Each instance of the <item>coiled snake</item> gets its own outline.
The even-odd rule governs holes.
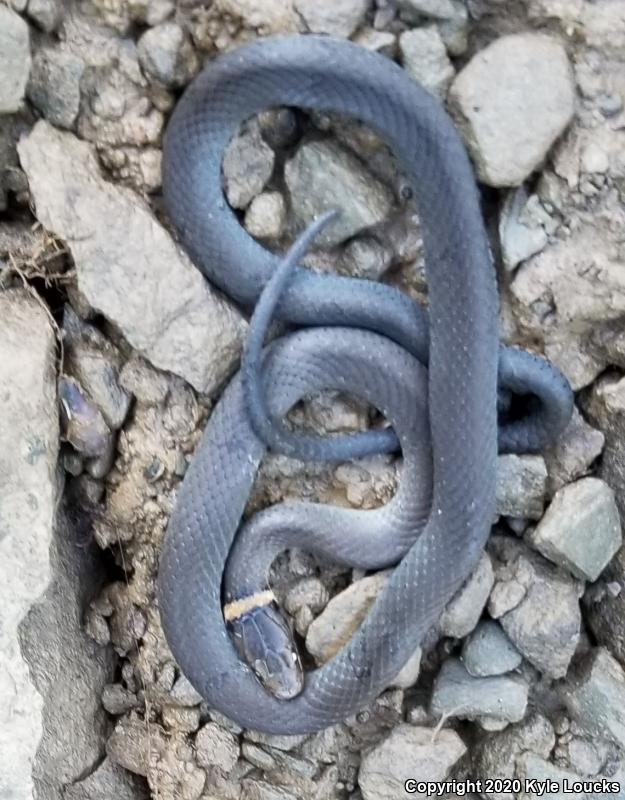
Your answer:
[[[280,261],[249,237],[225,202],[221,186],[221,162],[225,148],[243,120],[263,109],[284,105],[341,112],[365,122],[386,140],[406,172],[412,176],[425,249],[429,307],[427,313],[399,291],[379,283],[297,269],[277,299],[276,317],[302,329],[274,341],[263,353],[262,392],[274,421],[306,394],[328,388],[348,391],[379,409],[392,426],[403,456],[399,489],[389,504],[369,512],[294,501],[271,506],[244,524],[228,565],[227,585],[222,589],[223,573],[268,439],[285,452],[338,459],[388,446],[388,434],[365,433],[355,440],[293,440],[275,421],[261,430],[252,370],[247,393],[237,374],[216,406],[179,491],[164,542],[159,573],[159,603],[166,638],[185,675],[212,706],[243,726],[276,733],[307,733],[341,721],[372,700],[394,678],[476,564],[493,523],[497,448],[510,451],[536,450],[560,432],[571,414],[572,398],[567,382],[541,358],[498,344],[496,281],[471,165],[453,125],[437,101],[389,59],[348,42],[307,35],[263,38],[216,59],[194,80],[178,104],[167,129],[164,153],[164,194],[168,213],[193,260],[212,282],[243,307],[252,308]],[[330,662],[307,675],[302,691],[291,699],[278,699],[263,688],[252,670],[240,659],[224,622],[223,600],[242,599],[237,615],[262,609],[269,595],[263,593],[255,610],[244,599],[266,589],[266,573],[277,552],[297,545],[365,569],[398,564],[358,632]],[[497,425],[498,382],[503,389],[534,396],[528,416]]]

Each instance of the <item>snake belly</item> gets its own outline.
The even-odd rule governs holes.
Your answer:
[[[355,713],[389,684],[478,562],[494,518],[497,439],[498,308],[495,277],[471,165],[452,123],[436,101],[392,61],[350,43],[321,36],[282,36],[259,40],[215,60],[192,83],[177,106],[167,131],[164,155],[164,192],[168,211],[189,254],[210,279],[238,303],[252,305],[278,260],[244,233],[222,195],[220,170],[223,151],[243,120],[270,106],[287,105],[341,112],[361,120],[382,134],[413,182],[422,227],[429,295],[429,332],[411,301],[400,293],[377,283],[298,270],[279,304],[278,315],[293,324],[322,326],[281,339],[267,350],[265,390],[273,413],[282,414],[310,389],[339,388],[359,395],[386,414],[396,429],[404,453],[400,487],[380,535],[391,551],[396,537],[411,543],[358,632],[330,662],[307,675],[302,694],[288,701],[277,700],[262,689],[251,670],[239,660],[223,622],[221,590],[224,568],[265,448],[250,427],[238,377],[233,380],[216,407],[180,489],[164,542],[159,573],[159,605],[166,638],[184,673],[210,705],[245,727],[276,733],[305,733],[325,728]],[[376,513],[323,509],[316,524],[314,506],[298,517],[284,503],[270,509],[277,527],[283,514],[290,527],[322,528],[327,536],[343,537],[344,514]],[[414,418],[417,406],[425,414],[431,449],[425,468],[416,442],[423,425]],[[413,353],[426,341],[427,378]],[[430,492],[425,508],[414,481],[422,479]],[[417,400],[420,385],[427,402]]]

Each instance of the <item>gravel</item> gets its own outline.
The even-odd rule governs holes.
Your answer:
[[[28,98],[47,120],[56,127],[71,129],[74,125],[80,109],[80,83],[85,67],[84,62],[70,52],[51,47],[38,49],[34,57],[27,92]]]

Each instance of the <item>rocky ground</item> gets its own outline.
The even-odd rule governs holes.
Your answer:
[[[0,431],[0,796],[15,800],[137,800],[276,800],[338,798],[381,800],[403,797],[405,779],[614,778],[625,798],[625,559],[620,520],[625,511],[625,5],[623,0],[196,0],[12,0],[0,7],[0,388],[4,406]],[[159,195],[162,130],[181,90],[213,56],[262,34],[309,30],[348,37],[395,60],[446,103],[469,147],[483,191],[484,209],[499,267],[502,338],[544,353],[566,373],[576,391],[577,412],[559,445],[540,456],[500,456],[497,522],[479,567],[395,682],[371,707],[332,729],[307,737],[279,737],[242,730],[205,705],[176,667],[163,636],[153,596],[160,544],[181,479],[219,392],[236,367],[248,323],[239,311],[208,285],[171,237]],[[330,205],[343,210],[309,265],[396,284],[421,301],[426,297],[420,236],[408,182],[381,141],[360,125],[328,115],[278,108],[249,121],[230,147],[223,164],[225,193],[249,232],[272,249],[283,250],[297,229]],[[322,664],[360,622],[387,576],[350,574],[292,551],[275,568],[275,587],[312,659]],[[250,509],[293,496],[370,509],[392,496],[398,475],[398,461],[386,456],[331,468],[272,457],[264,465]],[[323,395],[295,408],[292,421],[320,432],[351,430],[368,425],[369,410],[340,395]],[[530,787],[482,786],[481,795],[489,800],[535,796]]]

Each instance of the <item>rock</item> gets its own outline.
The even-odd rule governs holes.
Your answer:
[[[579,600],[581,588],[578,582],[561,573],[518,541],[507,537],[496,537],[491,540],[491,551],[499,562],[495,572],[497,580],[489,602],[489,611],[493,617],[498,618],[505,632],[522,655],[535,667],[548,676],[555,678],[563,677],[576,649],[579,638],[581,619]]]
[[[506,516],[528,519],[539,519],[542,515],[544,507],[547,478],[547,472],[544,460],[541,456],[510,455],[499,456],[497,464],[497,513]]]
[[[422,654],[422,648],[418,647],[391,683],[390,686],[402,689],[407,689],[413,686],[417,681],[420,673]]]
[[[614,497],[614,492],[600,479],[589,477],[563,487],[555,496],[543,518],[529,537],[531,544],[547,558],[570,571],[574,576],[594,582],[621,546],[622,538],[619,514]]]
[[[477,677],[485,677],[504,674],[517,668],[521,663],[522,657],[507,637],[498,623],[491,621],[485,621],[480,623],[463,644],[462,653],[462,660],[467,671],[471,675]]]
[[[287,163],[285,169],[285,180],[290,193],[292,207],[300,225],[305,226],[322,213],[333,208],[341,208],[341,214],[321,232],[317,239],[318,243],[328,246],[339,244],[362,230],[382,221],[390,211],[393,201],[391,191],[367,172],[360,161],[350,152],[334,141],[305,141]]]
[[[450,104],[475,162],[480,179],[490,186],[518,186],[543,162],[553,143],[563,132],[573,115],[575,95],[571,70],[564,48],[556,39],[537,33],[522,33],[501,37],[477,54],[456,78],[449,92]]]
[[[405,793],[405,782],[411,778],[426,781],[442,781],[466,751],[466,746],[455,732],[448,729],[443,729],[437,732],[425,727],[416,727],[406,724],[399,724],[383,742],[363,754],[358,781],[364,800],[393,800]],[[425,795],[415,794],[415,798]]]
[[[390,246],[383,244],[373,237],[359,237],[350,241],[342,250],[339,271],[352,276],[366,278],[372,280],[379,280],[391,266],[393,259],[393,253]]]
[[[554,800],[566,800],[573,790],[572,786],[575,781],[582,780],[581,776],[557,767],[552,763],[531,753],[524,753],[518,758],[516,774],[522,782],[522,788],[518,795],[521,800],[533,800],[541,796],[540,791],[541,785],[558,787],[548,793]],[[592,795],[582,792],[576,791],[575,796],[581,800],[591,800]],[[565,781],[569,783],[569,791],[565,790]],[[537,786],[534,782],[539,782]]]
[[[166,86],[175,88],[186,85],[198,70],[199,64],[198,59],[191,42],[184,30],[176,22],[164,22],[144,32],[137,43],[137,54],[142,68],[150,76]]]
[[[71,129],[77,117],[80,106],[80,83],[85,67],[83,61],[71,53],[58,47],[46,47],[38,50],[34,57],[27,90],[28,98],[48,121],[58,127]]]
[[[593,736],[610,739],[621,747],[625,747],[625,671],[605,648],[593,648],[579,667],[569,679],[562,691],[562,697],[570,714],[586,732]]]
[[[309,577],[301,580],[289,589],[284,601],[284,606],[288,613],[294,615],[304,606],[310,608],[312,612],[318,613],[324,609],[328,602],[328,592],[324,584],[316,577]]]
[[[272,174],[274,165],[274,153],[263,139],[258,124],[251,124],[249,129],[234,138],[227,147],[224,157],[222,167],[225,185],[225,191],[229,204],[235,208],[245,208],[253,198],[261,193]]]
[[[460,660],[451,658],[445,661],[435,681],[431,702],[431,711],[438,717],[456,717],[473,720],[484,716],[493,719],[506,722],[518,722],[524,717],[528,698],[528,685],[520,676],[507,676],[475,677],[469,674]]]
[[[247,230],[251,235],[263,239],[279,239],[283,232],[286,219],[286,208],[284,199],[279,192],[264,192],[254,198],[247,209],[244,223]]]
[[[407,21],[417,23],[424,17],[439,20],[449,20],[454,18],[456,11],[454,4],[451,0],[398,0],[397,4],[403,16]]]
[[[343,591],[331,599],[322,613],[309,626],[306,638],[306,647],[320,665],[334,656],[349,640],[364,620],[371,606],[383,588],[392,571],[386,570],[356,581]]]
[[[77,452],[89,458],[96,458],[109,454],[113,445],[112,433],[100,411],[94,403],[88,399],[82,387],[74,379],[62,377],[58,385],[62,427],[61,434],[63,440],[69,442]]]
[[[115,684],[107,684],[104,688],[102,694],[102,704],[106,711],[114,716],[118,716],[126,713],[134,708],[138,705],[138,700],[136,695],[125,688],[122,684],[117,683]]]
[[[254,779],[252,780],[246,780],[242,781],[243,793],[240,800],[297,800],[295,795],[283,788],[271,784],[265,781]]]
[[[74,258],[79,288],[92,306],[113,322],[136,349],[157,366],[180,375],[202,393],[214,391],[232,371],[239,356],[245,325],[240,315],[214,292],[155,219],[145,203],[129,189],[113,186],[101,178],[92,147],[69,134],[58,132],[41,120],[19,146],[20,158],[28,176],[38,216],[44,226],[66,240]]]
[[[547,759],[556,742],[552,725],[541,713],[534,711],[521,723],[510,726],[503,732],[484,739],[475,747],[472,753],[473,768],[475,777],[484,780],[494,778],[510,779],[515,777],[516,761],[523,753],[532,752]],[[504,791],[484,791],[483,796],[489,800],[516,800],[516,794]]]
[[[442,615],[438,625],[441,635],[457,638],[462,638],[466,636],[475,628],[485,606],[494,582],[494,575],[491,560],[487,553],[483,553],[475,570],[465,584],[447,606]]]
[[[536,215],[532,214],[533,206],[529,201],[528,192],[522,187],[509,193],[502,207],[499,229],[503,262],[506,269],[512,271],[522,262],[542,251],[548,243],[548,235],[540,219]]]
[[[129,772],[116,765],[109,758],[105,758],[96,770],[83,779],[74,783],[66,789],[63,797],[67,800],[112,800],[147,800],[147,792],[141,781]]]
[[[375,52],[379,52],[382,54],[392,58],[395,52],[397,39],[395,35],[387,31],[365,28],[354,37],[354,41],[364,47]]]
[[[295,32],[299,30],[298,17],[294,10],[292,0],[263,0],[262,4],[255,0],[218,0],[215,4],[217,13],[241,20],[245,27],[255,30],[261,35],[267,35],[275,33],[282,33]]]
[[[0,5],[0,74],[3,78],[0,82],[0,114],[11,113],[18,110],[23,100],[31,66],[30,41],[28,26],[21,17],[5,5]]]
[[[181,674],[174,684],[171,693],[171,698],[179,705],[186,707],[192,707],[200,704],[203,700],[202,696],[196,690],[185,676]]]
[[[199,707],[186,707],[166,705],[162,710],[162,720],[164,727],[174,732],[178,731],[184,733],[192,733],[198,730],[200,726],[200,711]]]
[[[555,445],[544,453],[549,475],[549,487],[551,495],[565,485],[584,475],[593,463],[602,453],[605,441],[605,437],[603,433],[587,423],[575,406],[571,420]]]
[[[59,26],[63,17],[64,10],[63,5],[63,0],[28,0],[27,12],[29,16],[41,29],[47,33],[51,33],[56,30]]]
[[[106,750],[109,757],[112,761],[135,775],[147,776],[150,762],[164,752],[167,746],[167,736],[164,730],[160,725],[153,723],[148,724],[143,720],[133,717],[128,717],[120,720],[116,725],[106,744]]]
[[[399,47],[402,65],[415,81],[434,94],[444,98],[455,74],[455,70],[448,57],[445,46],[436,26],[432,25],[426,27],[413,29],[402,33],[399,38]]]
[[[112,656],[99,648],[82,633],[82,615],[87,593],[97,589],[101,579],[86,530],[68,521],[59,503],[56,468],[59,436],[55,383],[55,337],[45,310],[29,293],[18,289],[0,292],[0,386],[5,422],[0,431],[0,546],[2,624],[0,628],[0,693],[2,712],[0,738],[3,766],[0,772],[0,796],[26,798],[44,789],[56,798],[64,788],[93,768],[101,757],[107,718],[99,703],[103,685],[111,679]]]
[[[0,695],[4,709],[0,729],[0,747],[6,760],[0,778],[0,793],[8,797],[27,797],[33,790],[32,765],[42,733],[43,702],[29,673],[29,665],[20,651],[19,626],[33,604],[37,602],[50,583],[49,549],[52,540],[56,495],[55,471],[58,443],[58,430],[54,378],[54,335],[44,311],[26,292],[0,292],[1,324],[0,392],[3,400],[4,424],[0,433],[0,473],[4,476],[0,486],[0,551],[3,621],[0,631]],[[6,8],[0,6],[0,25],[5,18]]]
[[[371,4],[369,0],[333,0],[329,2],[325,0],[294,0],[294,8],[304,21],[307,30],[312,33],[324,33],[339,37],[349,38],[363,22],[367,11]]]
[[[214,722],[209,722],[198,731],[195,741],[197,760],[200,766],[207,768],[216,766],[226,774],[231,772],[239,758],[240,748],[237,738],[231,733]]]

